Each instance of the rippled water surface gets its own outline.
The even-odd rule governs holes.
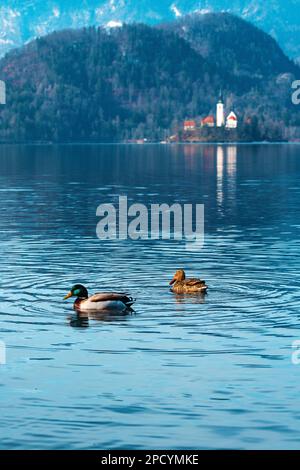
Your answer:
[[[300,448],[300,367],[292,363],[292,343],[300,337],[300,145],[246,146],[118,146],[0,147],[0,230],[1,276],[0,339],[7,344],[7,364],[0,366],[0,448],[100,449],[201,448]],[[186,249],[185,241],[100,241],[96,236],[96,208],[101,202],[117,203],[119,195],[128,195],[129,202],[154,203],[205,203],[205,246]],[[63,302],[62,298],[78,280],[92,292],[110,289],[127,290],[138,299],[133,315],[78,319],[72,309],[72,302]],[[177,268],[185,268],[190,275],[205,278],[210,288],[209,295],[203,300],[192,297],[177,297],[169,292],[168,283]]]

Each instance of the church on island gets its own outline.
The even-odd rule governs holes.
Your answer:
[[[216,116],[210,115],[203,118],[200,122],[200,127],[196,120],[188,120],[184,121],[184,132],[196,131],[199,127],[201,128],[205,127],[212,128],[225,128],[229,130],[236,129],[238,128],[238,120],[236,115],[232,110],[226,117],[225,112],[224,100],[220,92],[220,97],[216,107]]]

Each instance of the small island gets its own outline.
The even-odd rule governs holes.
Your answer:
[[[282,141],[282,134],[278,127],[272,135],[264,136],[260,128],[258,119],[256,115],[243,116],[240,121],[235,111],[226,109],[222,92],[220,92],[219,99],[216,106],[216,112],[200,118],[191,118],[184,121],[181,129],[176,133],[167,139],[167,143],[184,143],[219,142],[246,142],[267,140],[276,141]]]

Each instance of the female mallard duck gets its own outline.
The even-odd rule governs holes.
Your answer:
[[[208,287],[204,281],[199,279],[186,279],[185,270],[178,270],[175,274],[171,282],[169,284],[173,286],[171,291],[178,294],[206,294]]]
[[[113,311],[123,311],[130,308],[136,300],[123,293],[111,292],[97,293],[89,297],[87,289],[83,285],[77,284],[71,290],[64,298],[65,300],[71,297],[76,297],[74,305],[74,309],[84,312],[84,311],[97,312],[112,310]]]

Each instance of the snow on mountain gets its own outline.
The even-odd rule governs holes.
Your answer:
[[[0,56],[5,54],[11,48],[20,46],[34,38],[56,30],[94,25],[103,25],[108,27],[119,26],[125,22],[143,22],[151,24],[173,20],[189,13],[196,12],[204,14],[210,11],[227,11],[238,15],[248,20],[273,35],[278,41],[288,55],[295,58],[300,57],[300,0],[269,0],[265,3],[258,0],[5,0],[5,6],[0,6]]]
[[[175,15],[175,17],[181,17],[182,15],[182,14],[179,10],[175,4],[172,4],[170,8],[173,12]]]
[[[111,28],[122,27],[123,23],[119,21],[116,21],[112,20],[110,21],[106,24],[107,29],[108,28]]]

